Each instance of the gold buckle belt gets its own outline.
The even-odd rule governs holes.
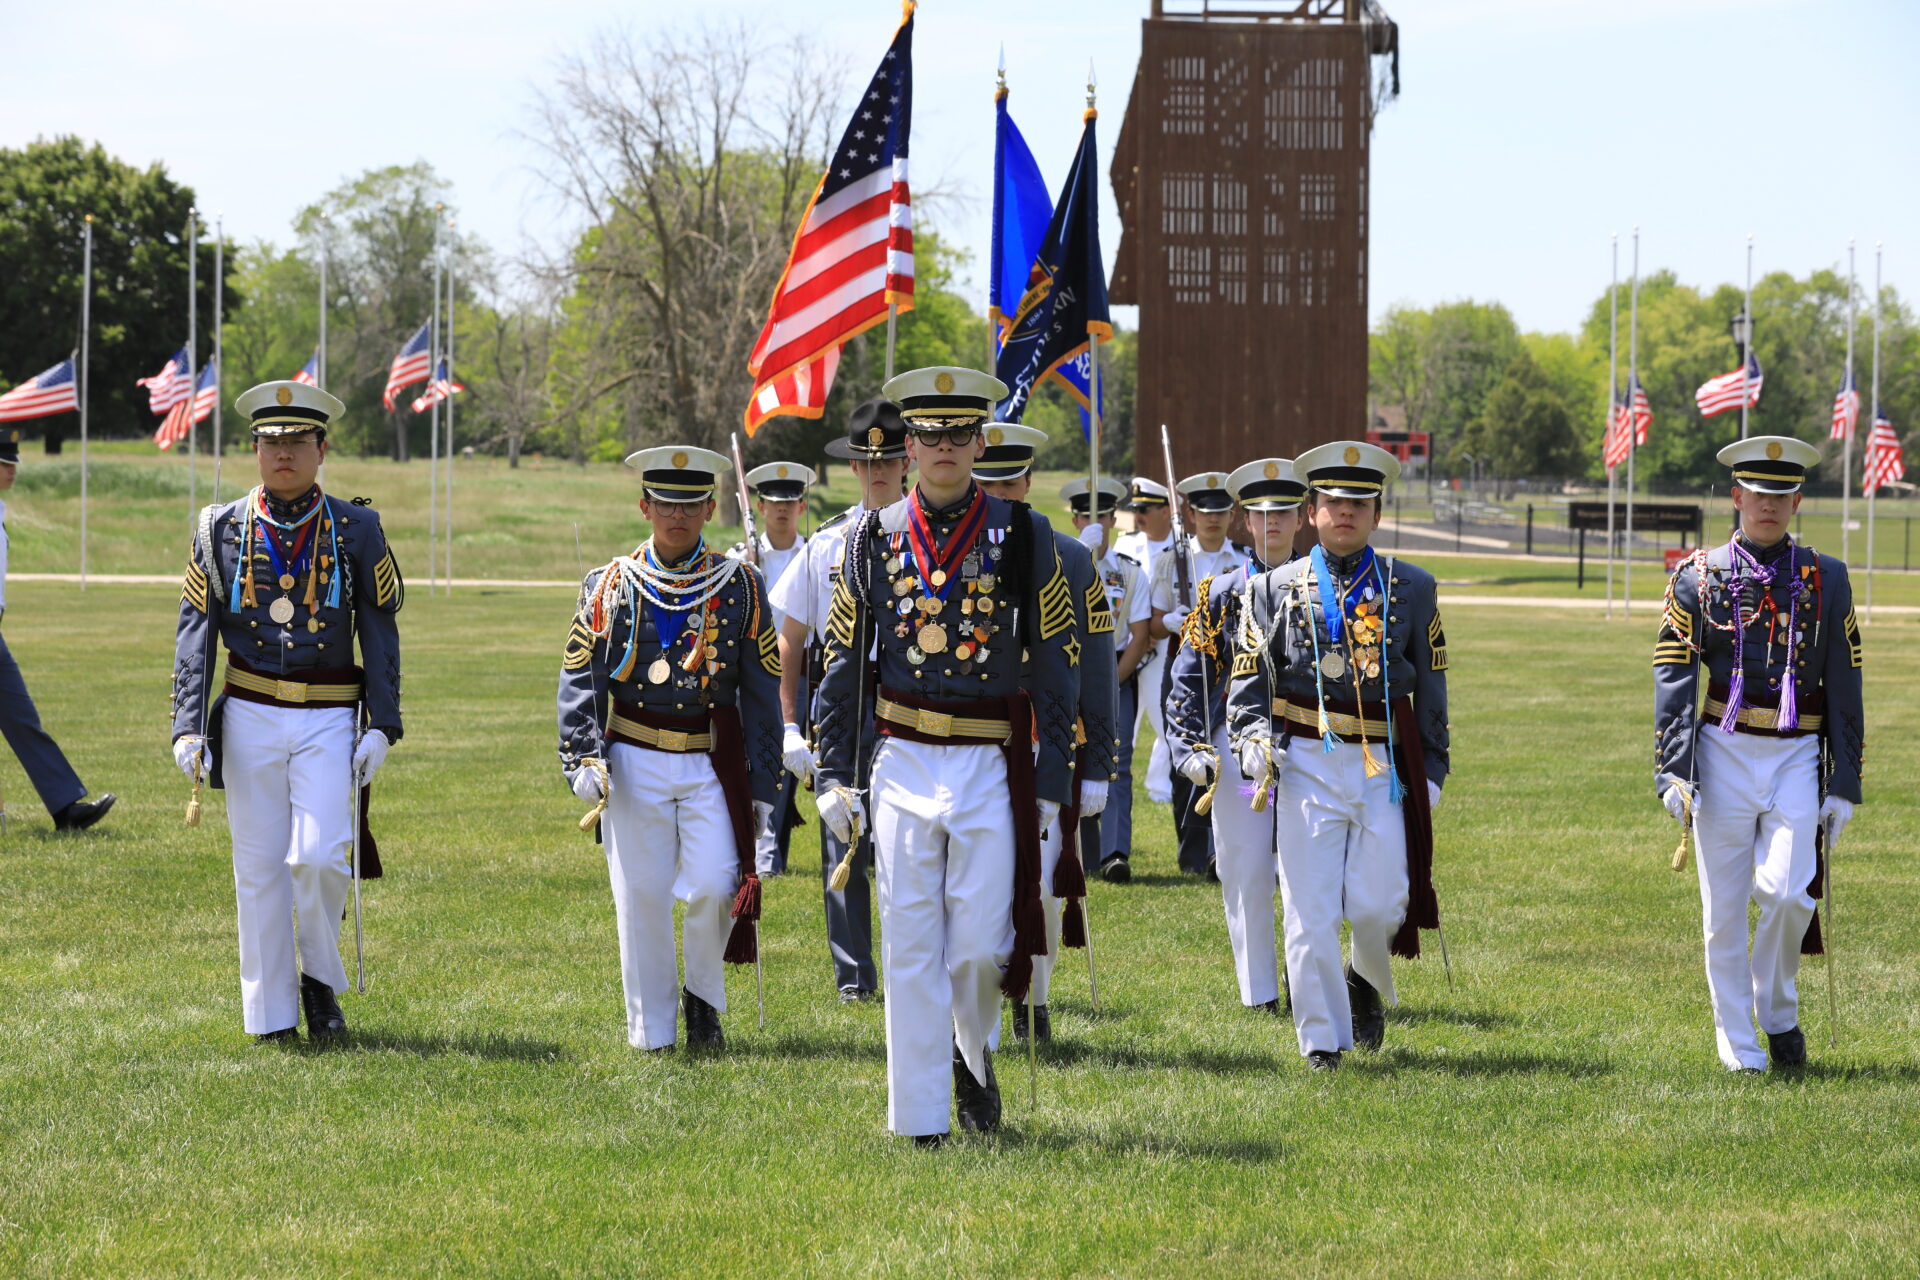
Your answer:
[[[647,747],[674,753],[706,752],[711,750],[713,740],[711,732],[691,733],[683,730],[657,729],[614,713],[611,717],[609,728],[610,733]]]
[[[1781,730],[1777,725],[1777,711],[1773,708],[1754,706],[1743,706],[1736,718],[1736,724],[1773,733],[1810,733],[1820,731],[1824,717],[1819,714],[1803,714],[1799,716],[1797,728],[1793,730]],[[1724,701],[1709,697],[1704,703],[1704,717],[1717,722],[1724,716],[1728,705]]]
[[[1326,714],[1329,729],[1337,735],[1344,737],[1357,737],[1364,732],[1370,738],[1385,738],[1388,728],[1386,720],[1373,720],[1329,710]],[[1271,706],[1271,713],[1319,733],[1318,715],[1316,710],[1302,707],[1286,699],[1273,699]]]
[[[919,708],[910,708],[881,697],[877,699],[876,714],[880,719],[912,729],[931,737],[954,738],[999,742],[1006,740],[1012,732],[1011,721],[960,717]]]
[[[227,683],[241,689],[269,696],[283,702],[298,704],[350,704],[358,700],[361,690],[356,684],[311,684],[303,682],[262,676],[229,667],[226,673]]]

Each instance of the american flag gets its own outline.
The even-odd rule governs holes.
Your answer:
[[[1867,443],[1862,486],[1863,495],[1873,495],[1883,484],[1903,479],[1905,470],[1901,443],[1884,413],[1877,413]]]
[[[292,377],[291,381],[307,385],[318,386],[318,371],[319,353],[317,348],[314,353],[302,368]]]
[[[1757,353],[1750,353],[1745,367],[1710,379],[1696,390],[1696,403],[1702,417],[1707,418],[1741,407],[1744,381],[1745,405],[1750,408],[1759,404],[1763,379]]]
[[[1631,431],[1628,404],[1624,397],[1616,395],[1609,412],[1603,447],[1603,464],[1610,471],[1616,468],[1627,460],[1630,450]]]
[[[1852,436],[1858,417],[1860,405],[1860,397],[1854,381],[1853,371],[1849,366],[1834,400],[1830,439],[1845,439]]]
[[[149,392],[151,413],[163,414],[188,395],[191,381],[187,351],[184,347],[167,361],[160,372],[148,378],[136,379],[136,385],[146,387]]]
[[[53,367],[0,395],[0,421],[16,421],[51,415],[78,408],[75,361],[70,357]]]
[[[808,207],[747,367],[756,384],[743,420],[750,436],[766,418],[782,414],[820,418],[835,374],[842,343],[885,321],[889,306],[911,310],[915,286],[908,151],[911,111],[911,52],[915,3],[906,0],[899,28],[846,129]]]
[[[1633,429],[1635,447],[1644,447],[1648,442],[1649,429],[1653,417],[1646,391],[1635,373],[1630,378],[1628,417]]]
[[[465,390],[464,386],[451,379],[447,363],[443,360],[437,377],[430,381],[425,392],[412,401],[411,408],[416,414],[423,412],[435,404]]]
[[[388,381],[383,392],[383,406],[390,411],[394,409],[398,392],[408,385],[428,377],[432,357],[430,351],[432,322],[428,319],[408,340],[391,362]]]
[[[189,402],[183,398],[174,405],[155,432],[153,439],[158,448],[165,451],[188,436],[191,424],[205,421],[210,415],[219,393],[219,377],[216,363],[211,361],[200,372],[197,390],[191,401],[191,422],[189,418]]]

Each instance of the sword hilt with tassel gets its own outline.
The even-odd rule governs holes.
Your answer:
[[[197,827],[200,823],[202,807],[201,796],[204,770],[202,765],[196,762],[192,791],[185,812],[185,825],[190,828]]]
[[[833,871],[829,881],[829,889],[834,892],[843,892],[851,878],[853,861],[863,832],[858,812],[848,800],[850,837],[846,843],[846,852]],[[836,792],[850,792],[850,788],[837,788]]]
[[[1221,767],[1217,754],[1209,750],[1205,753],[1213,758],[1214,764],[1209,784],[1193,804],[1193,812],[1199,816],[1207,816],[1212,808],[1221,777]]]
[[[1693,818],[1693,798],[1689,791],[1683,788],[1681,792],[1682,814],[1682,834],[1670,861],[1670,869],[1676,873],[1684,871],[1687,863]]]
[[[600,781],[600,796],[593,807],[579,820],[579,829],[583,832],[593,831],[599,823],[607,807],[610,788],[608,772],[603,764],[596,760],[587,760],[582,762],[583,767],[589,767],[593,769]]]
[[[1274,780],[1274,772],[1271,742],[1262,740],[1262,747],[1265,761],[1261,776],[1257,783],[1251,806],[1254,812],[1261,813],[1267,810],[1270,799],[1270,793]]]

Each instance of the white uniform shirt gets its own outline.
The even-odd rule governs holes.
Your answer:
[[[782,617],[797,620],[808,628],[808,643],[823,643],[823,628],[829,612],[833,587],[838,578],[847,538],[865,510],[858,505],[849,509],[848,518],[828,528],[818,529],[791,558],[777,579],[769,574],[770,604]]]
[[[1110,551],[1096,565],[1115,619],[1114,631],[1116,651],[1123,651],[1132,640],[1131,623],[1149,621],[1151,612],[1142,572],[1135,565]]]
[[[1151,582],[1151,576],[1160,556],[1173,544],[1171,531],[1166,537],[1151,541],[1143,531],[1136,530],[1120,535],[1113,543],[1113,551],[1132,560],[1139,566],[1146,581]]]
[[[807,539],[796,532],[794,543],[785,550],[775,549],[764,532],[757,535],[760,555],[760,567],[769,592],[769,604],[773,614],[773,624],[777,632],[786,615],[771,592],[784,575],[786,569],[803,553]],[[733,558],[743,559],[744,543],[727,553]]]
[[[1223,542],[1219,550],[1211,553],[1202,551],[1196,538],[1189,534],[1188,543],[1192,586],[1196,593],[1202,580],[1209,576],[1223,574],[1244,563],[1244,552],[1230,541]],[[1149,592],[1152,611],[1171,612],[1176,607],[1176,556],[1166,553],[1155,564],[1151,575]]]

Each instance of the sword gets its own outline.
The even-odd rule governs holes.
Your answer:
[[[1030,1109],[1037,1110],[1037,1024],[1035,999],[1032,980],[1027,993],[1029,1063],[1030,1079]]]
[[[1436,929],[1443,959],[1443,965],[1450,994],[1454,989],[1454,982],[1451,970],[1450,958],[1443,925],[1436,921]]]
[[[755,947],[755,966],[756,992],[758,1011],[758,1029],[763,1032],[766,1024],[763,969],[761,955],[762,951],[759,924],[756,919],[753,923]]]
[[[1835,940],[1832,921],[1835,908],[1834,876],[1835,844],[1831,816],[1822,826],[1826,864],[1826,879],[1824,899],[1825,928],[1824,933],[1825,966],[1829,999],[1829,1046],[1837,1048],[1838,1008],[1837,1003],[1837,980],[1835,970]]]
[[[1094,959],[1089,904],[1091,895],[1090,891],[1081,901],[1083,925],[1086,936],[1086,946],[1089,974],[1089,995],[1091,1012],[1098,1013],[1097,979]]]
[[[352,884],[356,966],[355,993],[365,995],[367,988],[364,958],[364,941],[361,890],[361,828],[359,804],[359,780],[350,756],[349,769],[349,812],[352,825]],[[357,727],[360,715],[360,706],[356,703],[354,744],[355,754],[361,738]]]

